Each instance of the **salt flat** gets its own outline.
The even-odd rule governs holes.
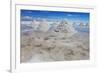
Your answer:
[[[21,42],[21,62],[26,62],[24,63],[29,62],[29,63],[38,62],[43,62],[58,61],[66,61],[81,60],[85,60],[89,59],[89,34],[87,33],[81,33],[77,32],[73,34],[60,32],[38,32],[40,31],[36,32],[34,31],[30,33],[25,35],[23,34],[22,33]]]

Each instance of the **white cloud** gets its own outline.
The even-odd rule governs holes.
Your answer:
[[[25,19],[34,19],[30,16],[23,16],[20,18]]]

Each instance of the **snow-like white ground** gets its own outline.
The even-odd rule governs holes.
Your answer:
[[[21,62],[37,62],[52,61],[58,61],[73,60],[82,60],[89,59],[89,35],[85,33],[77,33],[69,37],[66,36],[68,35],[59,34],[51,35],[55,33],[50,33],[52,34],[37,32],[39,33],[34,33],[31,35],[27,37],[28,36],[24,36],[22,37],[22,41],[21,46],[22,44],[21,51]],[[60,35],[62,36],[59,36]]]
[[[81,60],[85,60],[89,59],[89,33],[85,32],[78,32],[70,25],[64,21],[60,22],[57,27],[52,30],[54,31],[48,31],[49,29],[47,24],[48,23],[44,21],[40,23],[42,24],[39,28],[38,27],[39,31],[33,31],[30,33],[26,32],[24,36],[24,34],[21,35],[21,62],[30,62],[28,63],[35,62],[40,62],[57,61],[62,61]]]

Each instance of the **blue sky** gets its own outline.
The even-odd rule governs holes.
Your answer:
[[[85,23],[87,23],[88,22],[89,24],[89,20],[90,14],[89,13],[75,12],[69,12],[55,11],[47,11],[33,10],[21,10],[21,17],[28,16],[34,18],[43,18],[49,20],[56,20],[60,21],[58,20],[68,19],[69,21],[73,21],[73,22],[77,21],[81,21]]]

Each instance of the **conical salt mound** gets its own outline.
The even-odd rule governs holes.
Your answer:
[[[60,22],[55,31],[57,32],[68,33],[72,33],[76,32],[71,24],[68,24],[68,22],[64,20]]]
[[[57,23],[52,23],[50,29],[49,27],[49,31],[54,31],[56,29],[57,25]]]
[[[39,26],[39,22],[35,20],[32,21],[32,26],[33,30],[37,30],[38,26]]]
[[[42,20],[39,25],[38,28],[38,30],[44,32],[48,31],[49,28],[48,23],[46,20]]]

